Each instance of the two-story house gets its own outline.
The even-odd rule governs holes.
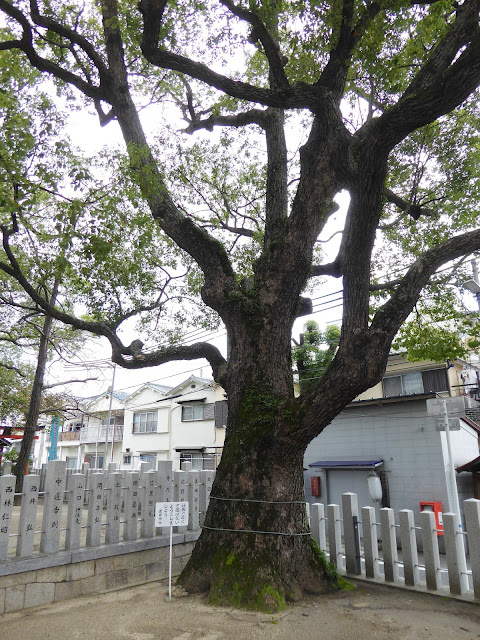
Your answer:
[[[83,462],[89,462],[92,468],[103,468],[113,461],[122,469],[138,469],[140,462],[149,462],[154,469],[159,460],[172,460],[174,469],[180,469],[183,461],[191,461],[195,469],[216,469],[223,447],[226,422],[226,402],[223,389],[211,380],[191,376],[174,388],[153,383],[145,383],[130,394],[108,391],[98,396],[84,400],[81,409],[75,417],[65,421],[58,436],[55,458],[67,461],[68,468],[80,468]],[[43,433],[35,451],[35,468],[48,461],[51,445],[50,433]]]
[[[182,461],[187,460],[192,462],[194,468],[203,469],[216,468],[223,446],[226,420],[222,420],[225,401],[222,388],[211,380],[192,376],[174,388],[164,387],[150,383],[142,386],[128,398],[125,404],[125,424],[122,454],[122,467],[127,468],[137,468],[139,462],[150,462],[154,468],[158,460],[172,460],[174,469],[180,469]]]
[[[103,468],[111,461],[117,461],[120,457],[124,420],[124,403],[129,394],[119,391],[114,391],[113,395],[109,390],[97,396],[85,399],[79,403],[79,411],[72,417],[64,421],[57,438],[56,459],[65,460],[68,468],[80,468],[83,462],[89,462],[93,468]],[[39,467],[49,459],[52,440],[49,433],[44,433],[34,453],[35,466]]]

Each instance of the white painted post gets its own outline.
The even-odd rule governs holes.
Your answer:
[[[188,530],[197,530],[200,528],[199,521],[199,472],[195,470],[191,470],[187,472],[187,498],[189,506],[188,526]]]
[[[16,476],[12,474],[8,474],[0,476],[0,562],[5,561],[7,557],[9,538],[12,522],[12,513],[14,498],[16,480]]]
[[[66,461],[54,460],[48,463],[45,483],[42,528],[42,532],[40,542],[40,553],[54,553],[58,551],[59,546],[60,534],[61,514],[66,483]]]
[[[25,557],[31,555],[33,551],[36,516],[38,503],[38,498],[40,483],[40,476],[36,475],[25,475],[23,483],[21,507],[18,529],[18,534],[16,552],[17,557]]]
[[[420,520],[422,532],[423,546],[427,589],[434,590],[438,590],[440,586],[440,561],[435,519],[435,514],[430,511],[420,511]]]
[[[174,502],[183,502],[187,501],[187,472],[183,471],[175,471],[173,475],[174,475]],[[186,531],[186,527],[184,526],[175,527],[176,533],[182,533]]]
[[[138,501],[139,485],[139,473],[134,471],[126,473],[124,508],[124,525],[123,538],[125,541],[130,540],[136,540],[137,538]]]
[[[395,528],[394,511],[390,508],[382,508],[380,511],[380,522],[381,526],[385,581],[390,582],[398,581],[399,575],[397,545]]]
[[[330,562],[334,564],[340,572],[343,570],[343,559],[342,554],[341,533],[340,510],[339,505],[329,504],[327,507],[328,529],[329,552],[330,558]]]
[[[480,599],[480,500],[474,499],[469,499],[464,501],[464,509],[468,542],[470,562],[472,574],[473,587],[475,598]]]
[[[143,492],[143,498],[141,519],[140,532],[140,536],[144,538],[153,537],[155,533],[155,490],[157,474],[155,470],[150,469],[144,473],[143,480],[145,484],[145,488]]]
[[[468,576],[461,569],[466,566],[465,547],[461,532],[462,528],[459,525],[459,518],[457,514],[451,513],[443,513],[443,521],[445,541],[445,548],[447,560],[448,576],[450,591],[453,594],[460,595],[464,593],[468,590]]]
[[[90,480],[90,495],[87,519],[87,527],[86,546],[99,546],[101,542],[102,522],[102,517],[105,477],[103,473],[92,473]]]
[[[106,544],[111,544],[118,543],[120,539],[120,531],[121,511],[123,499],[123,472],[114,472],[109,475],[107,482],[107,503],[106,526],[105,540]]]
[[[86,480],[85,474],[76,473],[71,475],[67,483],[68,495],[67,528],[66,534],[65,549],[70,550],[77,549],[81,547],[82,517]]]
[[[358,499],[355,493],[349,492],[342,494],[342,505],[344,532],[344,538],[346,562],[346,571],[351,574],[360,575],[360,548],[358,528]]]
[[[374,507],[362,507],[361,512],[365,561],[365,569],[366,577],[374,579],[378,577],[380,573],[379,570],[378,537],[376,519],[376,511]]]
[[[326,552],[326,537],[325,514],[325,508],[323,503],[313,503],[311,506],[311,528],[313,536],[322,552]]]
[[[157,493],[156,502],[171,502],[174,500],[173,479],[172,461],[159,461],[157,467]],[[157,529],[157,534],[169,535],[170,531],[170,527],[163,527]]]
[[[404,576],[405,584],[409,586],[415,586],[419,581],[418,558],[418,554],[415,530],[414,515],[412,510],[399,510],[400,535],[404,568]]]

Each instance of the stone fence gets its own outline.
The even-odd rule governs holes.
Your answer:
[[[180,570],[191,551],[193,542],[198,538],[207,508],[215,472],[186,470],[172,472],[172,461],[159,462],[157,471],[150,469],[147,462],[137,471],[117,471],[113,464],[104,472],[91,471],[86,464],[81,473],[67,469],[64,461],[50,461],[44,473],[25,475],[22,494],[15,494],[15,475],[5,474],[0,477],[0,613],[59,600],[81,594],[89,594],[118,586],[166,577],[168,568],[169,527],[157,529],[155,525],[155,502],[189,502],[189,527],[174,527],[175,558],[174,569]]]
[[[90,470],[86,464],[80,473],[75,470],[67,470],[65,461],[51,461],[41,474],[30,474],[25,477],[22,495],[15,495],[15,476],[8,473],[0,477],[0,613],[168,577],[169,528],[156,529],[154,511],[156,502],[189,502],[189,527],[174,527],[174,573],[178,573],[185,564],[200,533],[207,508],[215,472],[187,470],[172,472],[172,462],[159,462],[155,471],[145,462],[138,471],[117,471],[114,464],[105,472]],[[461,528],[456,514],[443,513],[443,529],[437,529],[434,512],[420,512],[417,525],[412,510],[400,510],[397,515],[389,508],[358,507],[357,494],[347,493],[342,496],[342,506],[314,504],[308,509],[313,537],[341,574],[480,601],[480,500],[464,501],[466,532]],[[441,556],[438,543],[439,535],[443,536],[446,554]],[[421,536],[422,552],[418,551],[417,540]]]
[[[466,531],[462,531],[457,514],[443,513],[443,527],[438,529],[433,511],[423,511],[418,514],[420,525],[416,527],[413,510],[400,510],[396,516],[392,508],[379,508],[380,522],[376,522],[376,510],[372,507],[363,507],[359,512],[357,497],[354,493],[342,494],[342,506],[331,504],[326,507],[320,503],[310,505],[310,520],[312,533],[320,547],[324,551],[341,574],[361,577],[368,580],[381,581],[394,585],[410,587],[480,601],[480,500],[470,499],[464,501]],[[440,535],[444,537],[445,555],[440,555],[438,541]],[[420,536],[422,543],[422,553],[418,552],[417,540]]]

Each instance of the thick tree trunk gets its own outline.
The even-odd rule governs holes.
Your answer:
[[[29,458],[31,454],[39,416],[40,415],[41,401],[46,367],[48,356],[48,347],[53,321],[52,317],[46,316],[43,323],[42,331],[40,336],[36,369],[26,418],[25,425],[19,456],[13,471],[16,476],[16,493],[21,493],[23,486],[23,479],[27,471]],[[55,281],[50,300],[51,305],[55,303],[58,292],[59,282]]]
[[[189,562],[179,578],[179,583],[189,591],[208,591],[210,602],[273,611],[284,607],[286,602],[299,599],[304,593],[323,593],[339,589],[341,581],[335,571],[328,563],[311,536],[306,515],[303,479],[303,455],[306,444],[298,441],[296,434],[302,419],[300,405],[293,395],[290,342],[291,328],[288,320],[278,314],[262,325],[253,320],[238,323],[233,330],[232,350],[225,382],[229,401],[229,415],[225,445],[213,488],[209,507],[202,533]]]
[[[241,416],[233,420],[235,426],[228,435],[212,492],[210,505],[201,537],[195,547],[190,561],[178,581],[189,591],[209,591],[209,602],[272,611],[283,608],[287,602],[299,599],[305,593],[323,593],[340,589],[340,581],[335,571],[328,563],[311,536],[306,515],[303,481],[303,448],[300,452],[288,437],[280,437],[278,431],[279,423],[283,423],[285,431],[298,419],[289,411],[288,402],[283,405],[261,390],[251,388]]]

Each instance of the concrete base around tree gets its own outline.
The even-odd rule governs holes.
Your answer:
[[[169,536],[101,546],[19,560],[13,560],[0,566],[0,614],[6,613],[86,595],[100,593],[130,585],[140,584],[168,577],[169,553]],[[177,575],[185,565],[191,553],[199,532],[174,535],[172,574]]]

